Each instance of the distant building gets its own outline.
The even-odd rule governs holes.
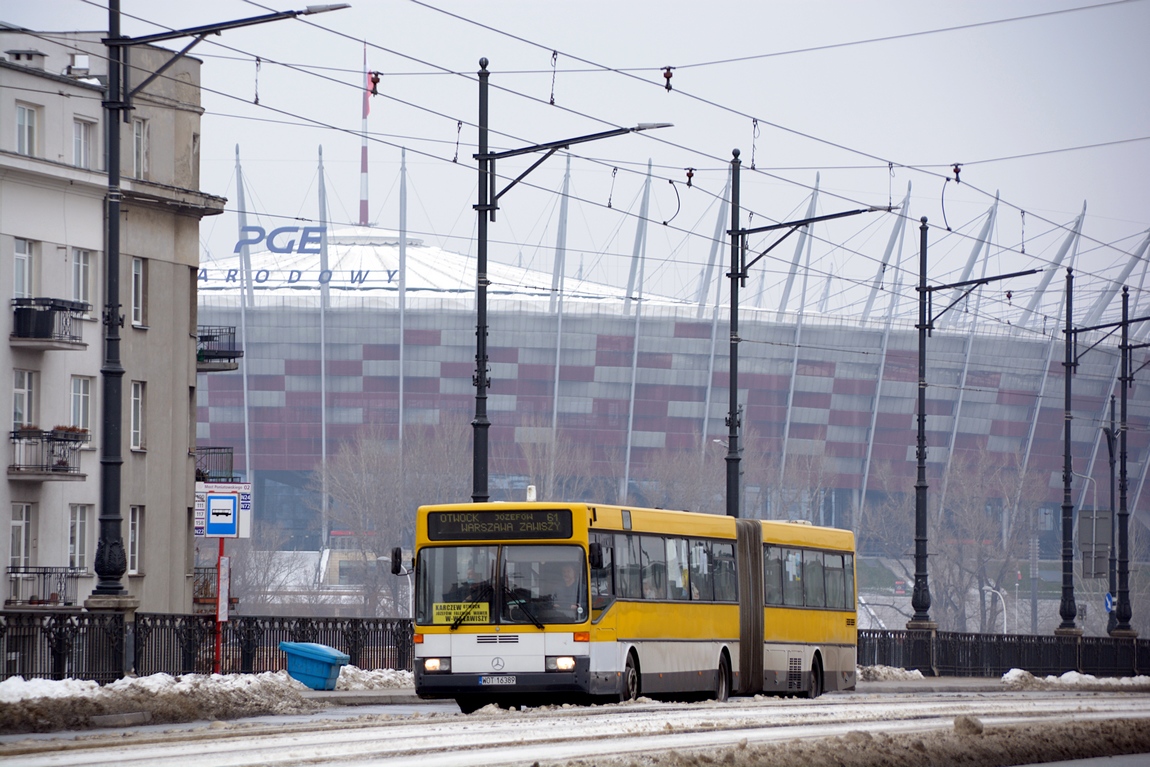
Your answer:
[[[103,104],[107,71],[103,32],[31,32],[0,26],[0,294],[10,299],[8,341],[4,344],[0,400],[11,407],[4,432],[10,451],[1,494],[7,530],[2,537],[5,608],[81,606],[95,585],[94,560],[99,532],[102,422],[102,389],[106,168]],[[200,62],[184,56],[134,98],[130,122],[122,125],[121,311],[123,315],[122,533],[129,561],[123,584],[146,612],[191,612],[193,560],[192,530],[195,472],[194,406],[197,368],[196,276],[200,218],[222,212],[224,199],[199,192]],[[143,46],[132,48],[133,72],[153,72],[169,58],[172,52]]]
[[[321,525],[312,483],[324,458],[371,423],[398,440],[401,424],[469,423],[474,412],[475,326],[475,260],[407,238],[402,299],[399,235],[380,229],[296,229],[250,245],[251,252],[204,263],[199,275],[201,321],[240,328],[245,357],[240,371],[213,375],[198,392],[200,444],[234,447],[238,470],[254,483],[256,518],[281,525],[301,550],[321,548]],[[592,449],[600,502],[619,502],[621,477],[629,476],[628,502],[644,502],[644,465],[669,451],[715,450],[727,438],[729,333],[728,306],[667,300],[567,277],[561,302],[551,274],[489,263],[491,498],[519,498],[533,478],[519,448],[547,437],[554,423],[560,441]],[[818,460],[822,483],[803,511],[817,522],[856,528],[859,507],[898,499],[908,543],[913,527],[918,382],[916,322],[885,307],[900,293],[915,295],[911,288],[877,282],[866,313],[851,315],[742,306],[739,381],[745,428],[756,436],[751,446],[785,467]],[[1042,559],[1059,556],[1063,450],[1063,336],[1057,325],[1060,285],[1056,280],[1044,305],[1046,317],[1016,305],[1008,323],[977,322],[959,307],[928,339],[927,464],[932,506],[940,501],[953,457],[978,454],[1004,465],[1022,465],[1042,490],[1036,524]],[[1109,421],[1109,395],[1119,393],[1116,341],[1095,335],[1078,349],[1102,339],[1099,350],[1083,354],[1074,376],[1072,451],[1075,471],[1096,478],[1098,506],[1107,506],[1107,447],[1100,427]],[[1129,390],[1129,503],[1136,519],[1146,520],[1150,385],[1141,382]],[[780,506],[777,477],[747,477],[743,512],[748,516],[791,516],[794,511]],[[1081,480],[1074,482],[1074,504],[1094,505]],[[1133,365],[1142,365],[1147,353],[1138,350]],[[699,295],[715,295],[713,280]]]

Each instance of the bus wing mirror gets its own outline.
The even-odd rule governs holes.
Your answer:
[[[397,575],[403,574],[403,553],[401,547],[394,547],[391,552],[391,570],[392,574]]]
[[[588,551],[588,556],[591,569],[602,569],[603,565],[603,553],[601,543],[594,542],[589,544]]]

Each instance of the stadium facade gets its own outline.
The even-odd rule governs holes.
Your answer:
[[[242,232],[235,257],[203,264],[199,274],[200,324],[237,327],[245,355],[239,372],[214,374],[198,387],[199,445],[233,446],[238,471],[256,484],[256,519],[276,519],[303,549],[319,547],[319,517],[305,490],[325,457],[373,423],[398,441],[404,424],[471,423],[475,400],[475,260],[382,229],[317,227],[268,231],[250,226]],[[552,428],[559,443],[582,445],[593,454],[599,500],[644,500],[643,468],[669,451],[704,451],[727,439],[729,315],[714,250],[694,302],[643,296],[640,252],[627,290],[565,276],[560,252],[554,274],[491,263],[488,272],[492,499],[517,497],[533,479],[518,450]],[[823,478],[815,521],[854,527],[859,507],[890,495],[892,485],[913,500],[918,384],[917,322],[894,307],[916,301],[914,287],[876,281],[864,311],[848,314],[740,307],[739,396],[746,449],[770,453],[781,484],[785,465],[817,458]],[[927,459],[933,502],[956,458],[971,453],[1041,478],[1043,556],[1057,557],[1064,448],[1064,289],[1048,268],[1027,306],[1019,302],[1013,322],[986,324],[961,311],[936,324],[928,342]],[[1105,432],[1120,373],[1117,334],[1080,333],[1071,412],[1074,472],[1094,478],[1098,506],[1106,508],[1109,471]],[[1150,388],[1137,377],[1127,392],[1129,505],[1135,519],[1145,520]],[[768,478],[744,494],[746,516],[786,516]],[[1114,319],[1118,282],[1101,286],[1082,317]],[[1082,221],[1079,217],[1052,266],[1069,266]],[[1074,502],[1093,504],[1087,481],[1074,480]],[[1145,350],[1134,351],[1133,370],[1146,362]],[[975,248],[965,272],[978,274]],[[799,244],[791,277],[799,273]]]

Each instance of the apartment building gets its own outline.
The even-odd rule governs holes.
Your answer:
[[[103,107],[107,71],[103,32],[30,32],[0,25],[0,293],[10,298],[8,343],[0,345],[0,401],[9,403],[7,472],[0,491],[10,533],[2,537],[4,609],[80,607],[95,585],[94,560],[99,533],[104,346],[106,141]],[[124,586],[146,612],[191,612],[193,585],[193,516],[195,469],[195,393],[197,369],[197,270],[200,219],[222,212],[224,199],[199,192],[200,61],[184,56],[134,97],[128,122],[121,124],[122,191],[120,286],[122,390],[122,536],[128,557]],[[138,84],[172,57],[171,51],[140,45],[131,50],[131,78]]]

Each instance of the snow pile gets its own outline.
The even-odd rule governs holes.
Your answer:
[[[1002,681],[1008,690],[1036,690],[1073,689],[1093,691],[1112,691],[1116,690],[1129,691],[1150,691],[1150,676],[1121,677],[1123,678],[1098,677],[1073,671],[1066,672],[1060,676],[1049,675],[1044,678],[1036,677],[1027,671],[1015,668],[1003,675]]]
[[[408,671],[387,669],[369,670],[364,670],[351,665],[346,665],[341,668],[335,689],[343,691],[414,688],[414,677],[412,672]]]
[[[879,665],[874,666],[856,667],[858,681],[867,682],[896,681],[919,680],[924,678],[920,670],[911,670]]]
[[[309,689],[283,671],[254,674],[189,674],[178,676],[159,674],[143,677],[127,677],[104,686],[92,681],[27,679],[17,676],[0,681],[0,732],[29,732],[90,727],[94,717],[145,712],[152,722],[182,722],[202,719],[213,720],[272,714],[306,713],[323,708],[325,704],[306,699],[302,694]],[[361,669],[349,665],[342,667],[335,689],[346,691],[414,688],[413,673],[406,671]]]
[[[34,732],[87,727],[95,717],[146,712],[151,722],[179,722],[200,719],[227,719],[257,715],[303,713],[314,711],[323,706],[305,699],[300,693],[307,688],[289,676],[286,671],[255,674],[205,675],[191,674],[176,676],[160,674],[136,678],[124,678],[102,687],[96,683],[69,679],[56,681],[12,677],[0,683],[0,732]]]

